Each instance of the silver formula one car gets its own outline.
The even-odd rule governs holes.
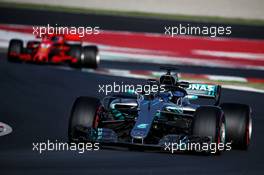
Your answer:
[[[177,74],[172,74],[173,68],[165,67],[167,73],[161,76],[159,80],[148,80],[146,84],[157,84],[164,89],[160,90],[148,94],[132,92],[116,94],[108,96],[101,100],[90,97],[81,97],[77,98],[73,105],[69,123],[68,137],[71,142],[80,142],[84,141],[97,142],[108,145],[112,145],[139,146],[153,148],[163,148],[170,143],[216,143],[216,145],[230,143],[232,148],[243,149],[247,149],[250,143],[252,127],[251,116],[251,109],[248,105],[233,103],[224,103],[220,104],[221,86],[217,85],[196,83],[191,83],[179,81]],[[209,105],[196,104],[201,99],[209,99],[213,100],[213,104]],[[217,152],[223,151],[218,148]]]

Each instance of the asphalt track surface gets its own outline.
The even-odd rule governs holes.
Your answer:
[[[144,80],[121,78],[99,75],[78,70],[70,70],[61,69],[63,66],[51,66],[28,64],[7,63],[5,54],[0,54],[0,121],[8,124],[13,128],[13,132],[7,136],[0,137],[0,170],[1,174],[20,174],[24,172],[28,174],[113,174],[199,174],[263,174],[264,170],[263,166],[264,140],[263,136],[264,130],[263,126],[264,122],[263,118],[264,114],[262,99],[264,98],[264,94],[223,89],[222,101],[229,102],[239,102],[249,104],[253,110],[253,128],[252,143],[248,151],[233,150],[229,152],[224,153],[220,156],[208,156],[177,154],[166,154],[153,152],[131,151],[124,149],[104,149],[94,152],[87,152],[80,154],[71,151],[51,152],[45,152],[42,154],[32,151],[32,142],[46,142],[47,140],[65,142],[67,141],[67,129],[70,110],[75,99],[79,96],[89,96],[102,97],[103,95],[98,93],[98,84],[112,84],[113,81],[129,83],[142,83]],[[110,64],[109,62],[104,62],[99,66],[102,68],[111,68],[116,67],[126,69],[131,68],[131,64],[127,63]],[[214,71],[208,68],[207,70],[190,67],[190,71],[194,70],[198,72]],[[146,69],[158,70],[156,66],[150,65],[146,65]],[[134,66],[135,68],[144,69],[145,66],[139,64]],[[261,77],[261,72],[250,72]],[[231,75],[234,72],[229,70]]]
[[[76,97],[81,96],[93,96],[100,97],[98,84],[107,84],[116,81],[131,83],[141,83],[145,80],[141,80],[122,78],[118,78],[110,76],[103,76],[85,72],[78,70],[67,70],[61,69],[61,66],[51,66],[28,64],[19,64],[7,62],[4,54],[0,54],[0,95],[1,99],[0,104],[0,116],[1,122],[7,123],[13,128],[13,132],[7,136],[0,137],[0,169],[2,174],[19,174],[24,171],[28,174],[45,174],[49,173],[58,174],[75,174],[79,173],[92,174],[114,174],[118,173],[135,174],[175,174],[179,173],[184,174],[263,174],[263,154],[264,140],[262,136],[264,122],[263,117],[264,115],[263,106],[260,100],[264,98],[264,94],[227,90],[223,89],[223,96],[222,101],[231,102],[244,102],[250,104],[253,110],[253,128],[252,145],[248,151],[243,151],[233,150],[225,153],[220,156],[207,156],[189,155],[149,152],[122,150],[115,150],[103,149],[96,152],[86,152],[82,155],[72,151],[50,152],[45,152],[41,154],[33,150],[32,142],[47,142],[47,140],[64,142],[67,141],[67,128],[70,111],[72,104]],[[108,68],[107,64],[103,63],[101,67]],[[130,64],[123,64],[124,68],[128,68]]]

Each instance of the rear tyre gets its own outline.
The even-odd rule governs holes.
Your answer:
[[[214,152],[218,154],[223,150],[218,150],[220,142],[223,146],[225,143],[225,120],[223,112],[220,108],[212,106],[203,106],[205,107],[200,107],[196,110],[192,124],[192,133],[194,136],[207,137],[209,137],[208,136],[212,138],[212,142],[217,144],[216,146],[216,150],[208,150],[210,151],[214,153]]]
[[[21,40],[16,39],[12,39],[11,41],[10,39],[8,50],[8,56],[7,54],[8,61],[17,62],[21,61],[20,59],[20,55],[23,51],[23,41]]]
[[[248,105],[231,103],[224,103],[220,105],[220,106],[224,112],[226,121],[227,138],[227,142],[232,142],[232,146],[233,148],[242,149],[244,150],[248,149],[250,143],[252,130],[252,125],[251,110],[249,106]]]
[[[87,140],[88,133],[84,133],[94,128],[97,128],[99,120],[99,115],[98,117],[97,113],[101,105],[99,99],[90,97],[81,97],[77,98],[73,105],[69,122],[68,133],[68,137],[70,142],[77,141]]]
[[[83,48],[81,60],[81,66],[84,67],[96,69],[98,67],[100,60],[99,51],[97,46],[87,46],[83,47]]]

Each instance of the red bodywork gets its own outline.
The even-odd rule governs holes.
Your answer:
[[[75,63],[78,61],[77,58],[71,57],[68,53],[70,50],[70,45],[66,43],[67,40],[78,41],[76,40],[80,41],[78,36],[78,38],[73,35],[47,35],[43,37],[42,38],[40,42],[36,41],[30,42],[27,44],[26,51],[18,55],[15,54],[17,53],[10,53],[10,55],[19,57],[20,60],[41,63],[61,63],[66,62]]]

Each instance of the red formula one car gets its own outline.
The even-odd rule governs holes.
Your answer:
[[[26,62],[43,63],[53,63],[51,64],[68,63],[74,67],[80,67],[97,68],[100,60],[99,53],[97,46],[84,46],[83,48],[81,42],[78,37],[78,42],[76,45],[76,39],[71,39],[75,36],[67,35],[54,35],[50,36],[46,35],[47,36],[42,37],[41,41],[28,41],[25,48],[22,40],[14,39],[10,40],[8,49],[8,53],[7,57],[9,61],[13,61],[17,62],[22,61]],[[75,40],[74,44],[68,42],[71,40]]]

